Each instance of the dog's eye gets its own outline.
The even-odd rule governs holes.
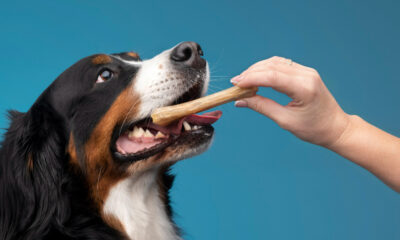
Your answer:
[[[112,72],[108,70],[105,70],[101,72],[98,76],[96,83],[100,83],[105,82],[109,80],[113,77],[113,73]]]

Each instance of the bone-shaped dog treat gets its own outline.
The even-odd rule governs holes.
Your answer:
[[[153,122],[158,125],[166,126],[174,121],[186,116],[210,109],[217,106],[233,101],[243,98],[251,97],[255,95],[258,90],[258,87],[246,88],[242,88],[235,86],[228,89],[191,101],[176,105],[159,108],[154,110],[151,115]]]

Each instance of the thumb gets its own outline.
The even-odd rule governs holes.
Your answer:
[[[261,95],[257,95],[250,98],[247,98],[236,101],[235,104],[236,107],[247,107],[256,111],[266,116],[279,124],[281,122],[288,116],[287,110],[283,106],[276,102],[268,98],[260,96]]]

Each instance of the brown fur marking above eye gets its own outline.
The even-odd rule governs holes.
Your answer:
[[[96,65],[102,64],[106,64],[112,62],[111,56],[110,58],[108,55],[102,54],[103,55],[98,55],[92,59],[92,63]]]
[[[86,167],[86,173],[88,182],[91,189],[92,196],[100,211],[101,210],[110,189],[115,184],[128,176],[114,161],[110,150],[111,136],[115,126],[123,123],[124,120],[133,118],[139,109],[139,96],[134,94],[131,86],[128,86],[117,98],[109,109],[94,129],[89,139],[86,143],[84,147]]]
[[[131,57],[135,58],[139,58],[139,55],[135,52],[127,52],[127,56],[128,55]]]

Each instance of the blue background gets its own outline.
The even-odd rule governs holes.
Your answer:
[[[77,1],[2,1],[0,12],[0,57],[1,72],[0,83],[0,127],[6,128],[5,110],[13,108],[25,112],[43,90],[64,70],[80,58],[98,52],[108,53],[135,50],[144,58],[149,58],[181,41],[192,40],[200,43],[211,66],[213,79],[209,92],[214,92],[231,86],[228,79],[257,61],[275,55],[283,56],[317,69],[325,82],[346,112],[359,115],[368,121],[393,134],[400,136],[400,102],[399,98],[400,82],[398,75],[400,63],[400,1],[349,1],[345,0],[327,1],[258,1],[254,0],[240,1],[126,1]],[[177,214],[175,219],[185,232],[186,239],[400,239],[400,196],[383,184],[368,172],[327,150],[301,141],[279,127],[272,121],[247,109],[235,109],[231,103],[220,107],[225,115],[216,125],[216,137],[212,148],[203,155],[178,163],[174,168],[177,178],[172,193],[173,206]],[[288,98],[264,88],[261,93],[285,104]]]

